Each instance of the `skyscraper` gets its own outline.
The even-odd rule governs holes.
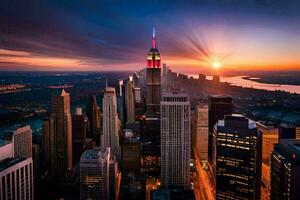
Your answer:
[[[134,91],[134,87],[133,83],[129,78],[126,82],[126,102],[127,118],[127,123],[134,123],[135,121],[135,104]]]
[[[212,144],[213,142],[212,162],[216,188],[216,199],[247,199],[260,200],[261,174],[262,142],[262,136],[260,131],[258,131],[255,122],[241,115],[227,115],[223,120],[219,120],[214,129]]]
[[[51,103],[52,103],[52,107],[50,121],[50,152],[51,161],[50,159],[51,167],[51,173],[53,177],[60,177],[64,175],[66,171],[72,169],[72,128],[70,108],[70,95],[63,89],[59,95],[53,95]]]
[[[208,106],[204,104],[200,104],[196,106],[195,112],[192,123],[194,139],[194,146],[196,149],[200,160],[208,160]]]
[[[80,199],[83,200],[90,199],[109,200],[109,168],[110,152],[110,148],[99,148],[101,149],[86,150],[81,157],[80,162]]]
[[[147,97],[146,101],[147,105],[147,114],[150,118],[151,117],[159,115],[159,106],[161,98],[161,69],[160,67],[161,63],[160,54],[156,46],[155,29],[153,28],[152,44],[152,48],[149,51],[147,57],[147,70],[146,74],[147,74],[146,80],[147,88]]]
[[[42,137],[42,154],[44,155],[45,161],[46,169],[50,170],[51,168],[51,140],[50,142],[51,135],[54,133],[50,134],[50,132],[54,129],[50,129],[51,118],[46,118],[44,120],[43,118],[42,129],[43,134]]]
[[[81,107],[77,107],[73,116],[72,117],[72,128],[73,132],[72,137],[72,143],[73,153],[72,151],[73,159],[73,165],[75,166],[80,160],[81,155],[83,152],[83,146],[85,143],[87,137],[88,131],[88,119],[86,115],[82,112],[82,108]]]
[[[126,106],[125,89],[124,81],[121,78],[119,81],[118,87],[117,104],[118,102],[117,108],[120,118],[121,122],[121,126],[124,127],[125,127],[125,123],[127,118]]]
[[[101,113],[97,103],[96,96],[90,96],[89,99],[87,107],[87,114],[90,125],[90,132],[89,130],[88,138],[92,138],[98,145],[100,144],[100,140],[101,122]]]
[[[135,87],[134,90],[134,96],[135,102],[134,100],[135,106],[135,119],[140,119],[145,113],[144,103],[143,100],[141,92],[141,88],[137,87]]]
[[[233,110],[233,106],[232,97],[216,96],[209,96],[208,102],[209,100],[209,129],[208,148],[208,159],[210,163],[212,159],[212,134],[214,127],[215,123],[217,123],[217,121],[223,119],[225,115],[229,115],[232,114]]]
[[[170,187],[177,186],[182,187],[185,189],[190,189],[190,160],[191,148],[190,117],[190,103],[187,94],[182,93],[170,92],[166,92],[162,94],[161,109],[161,177],[162,185],[166,187]]]
[[[0,200],[17,199],[32,200],[34,199],[33,176],[33,170],[32,157],[28,158],[7,158],[1,161],[0,162]]]
[[[103,133],[101,141],[101,147],[106,148],[106,147],[110,147],[113,155],[120,155],[119,136],[119,126],[120,126],[118,117],[116,97],[115,88],[110,87],[106,87],[104,91],[103,104]]]
[[[32,156],[32,131],[30,127],[31,126],[24,126],[19,128],[14,131],[13,132],[12,140],[13,146],[14,157],[23,158],[33,157]]]
[[[274,149],[271,155],[271,200],[285,200],[300,199],[300,194],[298,190],[299,189],[300,181],[299,177],[300,173],[300,140],[289,139],[287,140],[281,140],[278,144],[274,146]]]

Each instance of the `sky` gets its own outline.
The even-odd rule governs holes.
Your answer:
[[[213,72],[212,63],[220,62],[222,71],[233,71],[240,72],[260,70],[270,71],[285,70],[300,70],[300,0],[193,0],[185,1],[174,0],[170,1],[158,0],[147,1],[119,0],[51,0],[31,1],[1,0],[0,5],[0,70],[11,71],[27,70],[50,71],[125,71],[138,70],[146,67],[146,55],[151,46],[152,26],[156,28],[157,46],[161,54],[162,61],[176,71],[188,73],[202,73]]]

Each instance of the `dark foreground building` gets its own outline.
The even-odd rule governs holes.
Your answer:
[[[300,183],[300,140],[281,140],[279,144],[275,145],[274,149],[271,155],[271,199],[274,200],[289,200],[287,199],[293,200],[300,199],[300,192],[298,191]]]
[[[217,121],[223,119],[225,115],[229,115],[232,114],[233,110],[233,106],[232,97],[216,96],[209,96],[208,102],[209,106],[209,127],[208,146],[208,159],[211,163],[212,155],[212,134],[214,127],[215,123],[217,123]]]
[[[223,120],[219,120],[215,127],[215,130],[213,134],[213,153],[212,151],[213,159],[213,169],[216,186],[216,200],[235,199],[245,199],[260,200],[261,174],[262,141],[262,135],[257,129],[255,122],[241,115],[227,115]]]

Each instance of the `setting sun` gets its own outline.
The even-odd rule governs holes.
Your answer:
[[[217,61],[213,61],[215,62],[212,62],[212,67],[216,69],[219,69],[221,67],[221,63]]]

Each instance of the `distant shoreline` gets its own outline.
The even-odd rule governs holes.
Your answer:
[[[300,77],[295,77],[297,76],[292,77],[288,76],[274,76],[276,77],[269,76],[263,77],[265,76],[258,77],[244,76],[243,79],[257,82],[267,84],[272,84],[287,85],[291,85],[300,86]]]

